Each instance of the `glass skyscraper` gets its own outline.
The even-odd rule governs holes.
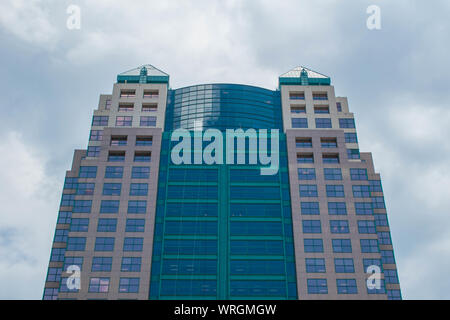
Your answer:
[[[360,153],[353,114],[349,112],[346,98],[335,97],[330,78],[303,67],[296,68],[279,77],[279,89],[274,91],[246,85],[224,84],[197,85],[173,90],[169,88],[169,76],[150,64],[117,75],[112,94],[100,96],[98,108],[94,113],[88,149],[75,151],[71,170],[67,171],[44,292],[44,299],[390,299],[401,299],[401,295],[380,178],[375,171],[370,153]],[[177,143],[171,136],[179,128],[202,134],[211,128],[225,133],[227,129],[258,130],[278,130],[279,166],[276,175],[261,175],[261,164],[206,164],[175,164],[171,158],[171,150]],[[245,152],[245,159],[251,158],[251,150]]]

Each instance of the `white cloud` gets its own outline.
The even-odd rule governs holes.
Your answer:
[[[447,167],[450,160],[450,148],[449,135],[450,111],[444,106],[422,98],[421,93],[410,93],[406,96],[399,93],[382,97],[386,102],[375,117],[363,117],[360,126],[361,149],[372,151],[377,172],[381,172],[393,239],[401,286],[405,298],[418,299],[447,299],[450,283],[447,279],[446,272],[450,264],[450,234],[447,227],[450,222],[450,198],[447,193],[450,188],[450,172]],[[370,109],[378,106],[376,101],[375,105],[365,106]]]
[[[0,3],[0,25],[5,30],[25,41],[42,47],[51,48],[55,45],[58,37],[58,32],[54,25],[51,24],[48,13],[44,8],[43,0],[2,0]]]
[[[59,184],[45,174],[44,167],[46,160],[31,147],[25,144],[20,135],[15,132],[11,132],[1,137],[0,150],[4,151],[0,159],[0,200],[2,207],[0,214],[0,299],[41,299],[49,257],[51,244],[51,239],[54,229],[59,195],[57,191]]]
[[[319,2],[291,0],[279,1],[222,1],[218,0],[174,1],[132,0],[133,4],[118,0],[1,0],[0,5],[0,26],[2,30],[33,46],[50,49],[38,62],[45,59],[58,62],[45,70],[52,79],[61,79],[64,74],[65,86],[84,93],[93,91],[105,71],[110,75],[144,63],[151,63],[169,73],[172,87],[211,82],[237,82],[275,88],[278,75],[299,64],[305,65],[331,75],[338,91],[345,89],[344,95],[349,96],[351,110],[356,112],[361,150],[373,152],[376,169],[382,176],[404,295],[411,298],[435,297],[448,298],[450,284],[440,281],[450,263],[450,254],[447,249],[450,237],[445,229],[448,223],[450,176],[447,169],[450,158],[448,95],[445,85],[448,81],[447,42],[442,40],[449,31],[448,16],[450,5],[447,1],[437,1],[434,6],[419,2],[379,0],[382,11],[382,31],[369,33],[365,26],[367,15],[365,9],[372,2],[327,0]],[[0,214],[0,269],[1,297],[40,297],[51,243],[63,174],[58,172],[60,179],[55,182],[45,175],[44,164],[47,159],[35,150],[18,135],[11,133],[3,137],[0,144],[7,152],[0,160],[3,170],[0,174],[0,200],[6,205]],[[67,107],[57,86],[51,83],[53,96],[40,89],[40,83],[31,85],[24,82],[23,94],[36,95],[51,108]],[[66,6],[73,2],[81,7],[81,31],[69,31],[65,28]],[[15,114],[18,132],[20,125],[36,128],[36,138],[42,146],[47,143],[42,138],[43,125],[34,119],[24,121],[22,112],[5,108],[1,113]],[[96,104],[97,100],[90,100],[93,95],[77,95],[76,103],[84,106]],[[48,142],[45,152],[50,155],[57,147]],[[49,121],[46,129],[56,132],[60,129],[55,122],[50,129]],[[79,130],[68,127],[66,131],[78,134]],[[85,75],[95,71],[95,81]],[[19,99],[11,99],[11,105],[16,105]],[[58,96],[60,104],[53,107]],[[31,104],[27,110],[37,110]]]

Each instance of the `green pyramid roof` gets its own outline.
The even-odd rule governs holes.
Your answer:
[[[327,76],[302,66],[299,66],[283,74],[279,78],[279,84],[282,85],[331,85],[331,79]]]
[[[146,64],[119,74],[117,77],[117,82],[120,83],[169,83],[169,75],[157,68],[150,64]]]

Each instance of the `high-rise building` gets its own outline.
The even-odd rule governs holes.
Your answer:
[[[346,97],[336,97],[329,77],[303,67],[296,68],[280,76],[278,90],[232,84],[207,84],[175,89],[169,89],[169,75],[150,65],[146,65],[118,75],[112,94],[100,96],[98,108],[94,113],[88,148],[75,151],[71,170],[67,171],[44,292],[45,299],[402,299],[380,177],[375,171],[370,153],[360,153],[353,114],[349,110]],[[207,131],[226,134],[227,129],[242,129],[245,151],[232,155],[231,159],[208,162],[203,156],[213,138],[205,139]],[[269,163],[261,160],[261,146],[266,135],[270,147],[278,145],[277,166],[274,172],[262,175],[262,168]],[[185,150],[178,155],[194,160],[178,163],[172,156],[180,137],[174,137],[180,128],[192,135],[192,153]],[[251,150],[252,141],[258,141],[258,155]],[[259,164],[249,160],[259,156]],[[211,155],[218,156],[219,147]],[[228,147],[229,138],[222,145]],[[241,154],[245,161],[237,161]]]

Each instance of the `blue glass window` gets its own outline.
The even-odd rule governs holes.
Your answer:
[[[135,152],[134,159],[135,162],[151,162],[151,152]]]
[[[217,254],[217,240],[172,240],[168,239],[164,241],[164,253],[178,255],[183,254],[190,255],[212,255]],[[230,242],[231,253],[235,254],[236,247],[236,243],[233,241]]]
[[[154,116],[141,116],[140,119],[140,126],[152,126],[152,127],[156,126],[156,119],[158,119]]]
[[[253,199],[257,200],[259,199],[264,200],[271,199],[276,200],[281,198],[279,187],[266,187],[254,186],[250,187],[236,186],[230,186],[230,199],[247,199],[249,200]],[[213,190],[217,192],[217,189]],[[205,187],[208,188],[213,188],[211,187]]]
[[[103,195],[118,196],[120,196],[121,192],[121,183],[104,183],[103,188]]]
[[[119,209],[120,201],[118,200],[102,200],[101,203],[100,209],[100,213],[112,213],[110,214],[118,213]]]
[[[352,187],[353,193],[353,197],[356,198],[370,198],[371,195],[370,190],[368,185],[353,185]]]
[[[369,215],[373,214],[372,202],[355,202],[355,211],[357,215]]]
[[[78,183],[77,188],[76,194],[79,195],[93,195],[95,187],[95,183]]]
[[[111,272],[112,264],[112,257],[93,257],[91,271],[94,272]]]
[[[301,164],[306,163],[314,163],[314,156],[311,152],[311,154],[298,154],[297,157],[297,163]]]
[[[308,273],[325,273],[326,271],[325,259],[323,258],[307,258],[305,259],[306,271]]]
[[[67,250],[70,251],[83,251],[85,250],[86,242],[86,237],[68,237],[67,244]]]
[[[391,250],[381,250],[381,252],[382,260],[383,264],[395,264],[395,260],[393,251]]]
[[[335,268],[335,272],[338,273],[353,273],[355,272],[353,259],[351,258],[335,258],[334,260]]]
[[[334,164],[340,163],[339,162],[339,154],[323,154],[322,157],[323,163]]]
[[[346,204],[345,202],[328,202],[328,213],[331,215],[347,215],[347,211]]]
[[[148,193],[148,184],[146,183],[133,183],[131,184],[130,185],[130,196],[146,196]]]
[[[324,176],[325,180],[342,180],[342,172],[340,168],[324,168]]]
[[[138,278],[120,278],[119,283],[119,293],[135,293],[139,292],[139,285],[140,279]]]
[[[132,116],[117,116],[116,119],[116,125],[117,127],[124,126],[132,126],[132,122],[133,118]]]
[[[132,170],[132,176],[130,176],[134,179],[148,179],[150,174],[150,167],[133,167]]]
[[[397,271],[398,270],[384,270],[385,282],[388,284],[398,284],[399,282]]]
[[[358,229],[359,233],[364,234],[375,234],[376,232],[375,222],[371,220],[359,220],[358,223]]]
[[[89,219],[87,218],[72,218],[70,227],[70,231],[73,232],[87,232],[88,230],[89,223]]]
[[[298,168],[298,179],[301,180],[315,180],[316,178],[315,168]]]
[[[333,252],[336,253],[351,253],[352,251],[351,240],[349,239],[332,239]]]
[[[299,187],[300,197],[318,197],[317,185],[300,185]]]
[[[359,149],[347,149],[347,153],[348,159],[360,159],[360,154]]]
[[[302,223],[303,229],[303,233],[320,233],[322,232],[321,228],[321,224],[320,220],[303,220]]]
[[[56,229],[54,238],[54,242],[64,242],[64,244],[67,240],[68,234],[69,234],[69,230],[65,229]]]
[[[292,118],[292,128],[308,128],[308,123],[307,118]]]
[[[68,211],[60,211],[58,215],[58,218],[57,223],[60,224],[70,224],[71,220],[72,212]]]
[[[83,257],[65,257],[64,260],[63,270],[67,270],[68,267],[72,265],[76,265],[77,266],[82,270],[83,262]]]
[[[339,124],[340,128],[355,128],[355,122],[353,118],[342,118],[340,119],[339,120]]]
[[[126,227],[125,231],[128,232],[144,232],[145,230],[145,220],[143,219],[127,219],[126,223]]]
[[[92,126],[108,126],[108,122],[109,118],[108,116],[93,116]]]
[[[180,186],[176,185],[169,185],[167,192],[167,198],[172,199],[217,199],[218,195],[218,190],[217,186],[194,186],[184,185]],[[241,195],[240,190],[245,188],[234,189],[237,187],[231,187],[231,198],[235,197],[239,197]]]
[[[94,250],[97,251],[113,251],[114,249],[115,238],[109,237],[97,237],[95,242],[95,246]]]
[[[64,261],[65,249],[66,248],[52,248],[51,253],[50,261],[53,262],[60,262]],[[74,240],[72,240],[72,247],[71,247],[72,249],[76,241]],[[84,250],[84,245],[83,248],[82,250]]]
[[[330,112],[329,107],[327,106],[315,106],[314,109],[314,113],[317,114],[329,114]]]
[[[82,178],[96,178],[97,171],[97,167],[95,166],[80,166],[79,177]]]
[[[385,209],[385,206],[384,197],[372,197],[372,207],[375,209]]]
[[[123,167],[121,166],[107,166],[105,170],[105,178],[110,178],[121,179],[123,176]]]
[[[331,119],[327,118],[315,118],[316,128],[332,128],[332,124]]]
[[[304,251],[308,253],[316,252],[317,253],[323,253],[323,240],[321,239],[304,239]]]
[[[342,185],[326,185],[326,191],[327,197],[345,197],[344,190],[344,186]]]
[[[389,226],[387,216],[386,214],[374,214],[375,222],[377,226],[385,226],[385,227]]]
[[[188,259],[177,259],[179,260],[171,259],[164,259],[162,265],[162,273],[168,275],[173,274],[178,275],[201,274],[206,275],[217,274],[217,260],[208,260],[200,259],[196,260]],[[229,262],[233,264],[233,261]]]
[[[136,146],[152,146],[153,142],[153,140],[151,136],[137,136],[136,139]]]
[[[373,192],[380,192],[384,191],[382,189],[381,181],[379,180],[371,180],[369,181],[370,191]]]
[[[163,296],[209,296],[216,297],[217,293],[217,280],[161,280],[161,290],[160,294]]]
[[[402,300],[401,291],[397,289],[393,290],[387,290],[388,300]]]
[[[232,255],[283,255],[284,251],[283,241],[273,240],[231,240],[230,243],[230,250]],[[217,247],[214,248],[217,249]]]
[[[281,222],[252,222],[241,221],[237,222],[230,222],[230,234],[233,235],[280,235],[283,233],[282,226]]]
[[[230,274],[235,275],[281,275],[286,273],[285,262],[281,260],[231,260],[230,263]],[[218,262],[214,261],[214,266],[215,268]],[[214,273],[217,271],[214,267]]]
[[[110,290],[109,289],[110,278],[104,277],[100,277],[102,278],[95,277],[97,278],[91,278],[90,280],[89,287],[88,291],[94,293],[106,293]]]
[[[379,243],[382,245],[390,245],[392,244],[391,237],[389,232],[377,232],[378,238]]]
[[[312,148],[312,138],[297,138],[296,141],[296,148]]]
[[[116,232],[117,223],[117,219],[113,219],[109,218],[108,219],[102,218],[98,220],[97,232]]]
[[[318,215],[320,214],[319,203],[317,202],[301,202],[301,211],[302,215]]]
[[[345,142],[348,143],[358,143],[357,134],[355,133],[346,133],[344,134],[345,136]]]
[[[350,174],[351,180],[355,180],[362,181],[368,180],[368,178],[367,169],[351,168],[350,170]]]
[[[51,282],[60,282],[61,278],[61,274],[62,270],[59,268],[48,268],[48,271],[46,281]]]
[[[194,222],[190,221],[167,221],[165,227],[165,234],[198,234],[213,235],[217,234],[217,222],[203,221]]]
[[[361,248],[361,252],[364,253],[374,253],[379,252],[378,242],[377,239],[362,239],[360,240]]]
[[[141,252],[143,249],[143,238],[134,238],[130,237],[124,239],[123,251],[130,252]]]
[[[364,272],[368,273],[367,272],[367,269],[371,266],[378,266],[381,270],[382,268],[382,264],[381,259],[363,259],[363,264]]]
[[[128,203],[128,207],[127,212],[133,214],[145,214],[146,212],[147,205],[147,201],[143,200],[135,201],[137,200],[130,200]]]
[[[307,279],[307,286],[308,294],[328,294],[327,281],[326,279]]]
[[[331,220],[330,223],[330,231],[331,233],[342,234],[349,233],[349,225],[347,220]]]
[[[354,279],[337,279],[337,288],[338,294],[357,294],[357,289],[356,280]]]
[[[121,267],[121,271],[124,272],[140,272],[141,270],[141,266],[142,258],[140,257],[123,257],[122,260]]]
[[[108,156],[108,161],[111,162],[124,162],[125,160],[125,155],[126,155],[125,151],[109,151]]]
[[[103,130],[91,130],[90,133],[89,141],[102,141],[103,135]]]
[[[244,204],[230,204],[230,213],[232,217],[281,217],[281,206],[278,204],[255,204],[248,203]],[[183,213],[187,212],[181,216],[192,216],[200,210],[198,216],[218,216],[218,211],[217,204],[189,204],[193,210],[188,211],[183,209]],[[186,206],[187,204],[182,205]]]
[[[101,147],[99,146],[89,146],[87,150],[87,157],[98,157],[100,154]]]
[[[286,296],[286,281],[260,280],[231,280],[230,283],[230,294],[233,296],[259,296],[263,297],[272,296]]]

